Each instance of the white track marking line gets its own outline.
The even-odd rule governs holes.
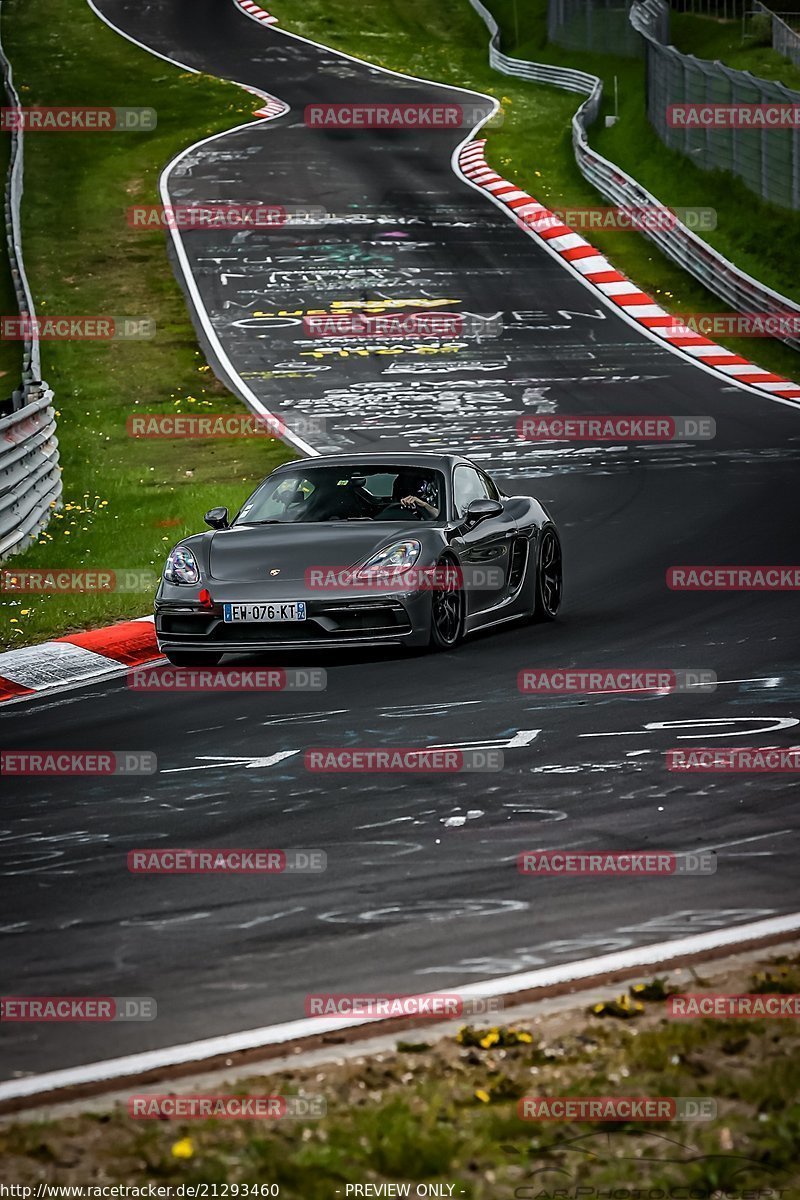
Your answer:
[[[785,829],[743,838],[723,843],[715,843],[701,847],[694,847],[680,853],[701,853],[733,846],[745,844],[767,839],[791,834],[796,831],[792,829]]]
[[[281,751],[271,755],[258,757],[245,755],[231,756],[222,756],[204,755],[195,757],[216,760],[199,766],[194,766],[165,769],[161,770],[158,774],[176,773],[219,768],[228,766],[239,767],[245,766],[247,770],[257,767],[270,767],[301,752],[296,749],[286,751]]]
[[[254,1029],[7,1081],[0,1085],[0,1103],[87,1084],[111,1084],[128,1077],[177,1065],[201,1063],[207,1059],[294,1041],[334,1031],[370,1025],[380,1030],[380,1018],[361,1018],[313,1017]],[[577,981],[612,972],[636,969],[669,960],[785,934],[793,934],[800,930],[800,911],[750,923],[553,966],[485,980],[449,989],[465,999],[487,998]]]

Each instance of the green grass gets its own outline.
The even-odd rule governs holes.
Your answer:
[[[411,1184],[442,1182],[454,1185],[453,1194],[475,1200],[590,1195],[589,1188],[608,1189],[608,1195],[798,1196],[800,1171],[796,1150],[800,1121],[796,1084],[800,1061],[800,1030],[792,1020],[669,1020],[661,1002],[653,1001],[635,1021],[614,1022],[577,1011],[538,1018],[534,1028],[497,1029],[479,1043],[449,1037],[410,1052],[398,1047],[371,1058],[331,1061],[213,1085],[204,1090],[219,1094],[322,1096],[328,1114],[311,1121],[134,1121],[122,1109],[0,1128],[0,1145],[6,1182],[169,1184],[278,1184],[282,1200],[325,1200],[345,1194],[345,1184]],[[717,1117],[707,1122],[533,1122],[519,1117],[516,1104],[522,1096],[603,1096],[706,1097],[717,1101]],[[755,990],[747,971],[743,967],[697,986],[684,970],[682,988],[736,993]],[[792,992],[800,990],[800,972],[794,958],[783,981]]]
[[[136,412],[243,412],[243,406],[216,381],[199,351],[182,293],[168,263],[164,233],[135,231],[126,224],[125,210],[134,203],[159,203],[157,180],[161,169],[181,149],[206,135],[247,121],[258,101],[237,87],[179,71],[130,44],[98,20],[83,0],[8,0],[3,6],[3,37],[23,104],[144,105],[158,109],[158,128],[152,133],[31,133],[26,135],[23,237],[26,263],[39,314],[148,316],[155,320],[158,334],[151,341],[42,343],[43,375],[55,391],[65,502],[35,546],[5,564],[14,568],[160,569],[167,550],[179,537],[202,528],[202,513],[217,502],[235,509],[262,476],[278,462],[294,456],[282,444],[266,438],[196,441],[132,440],[126,433],[126,417]],[[13,646],[151,611],[152,595],[112,594],[2,597],[3,645]]]
[[[488,134],[487,159],[493,167],[545,203],[563,207],[595,206],[604,203],[578,170],[572,149],[570,120],[580,101],[576,95],[502,76],[488,67],[488,30],[466,0],[443,0],[432,6],[425,0],[381,0],[381,4],[355,8],[348,0],[306,0],[301,7],[289,0],[274,0],[269,8],[288,29],[389,68],[490,93],[503,102],[503,125]],[[764,204],[734,178],[703,172],[659,142],[644,116],[644,63],[594,54],[576,54],[546,44],[546,0],[531,0],[519,8],[520,44],[514,45],[514,0],[488,0],[503,32],[503,50],[524,58],[579,68],[601,76],[607,84],[603,115],[613,110],[613,76],[620,78],[620,123],[607,131],[599,121],[591,133],[593,146],[631,173],[667,205],[713,207],[718,213],[718,228],[706,239],[735,263],[777,290],[800,301],[796,255],[790,251],[800,243],[800,214],[789,214]],[[589,238],[616,266],[671,311],[684,314],[731,311],[722,301],[665,257],[646,238],[628,231],[592,230]],[[789,379],[800,377],[800,354],[772,338],[719,338],[720,343]]]

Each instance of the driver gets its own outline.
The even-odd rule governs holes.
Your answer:
[[[421,473],[405,473],[398,475],[393,488],[393,500],[398,501],[403,508],[411,510],[415,509],[422,515],[429,515],[435,518],[439,515],[439,498],[437,484],[428,476]]]

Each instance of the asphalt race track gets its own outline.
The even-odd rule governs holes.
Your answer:
[[[184,64],[272,93],[293,106],[288,116],[235,131],[185,155],[166,179],[173,202],[234,200],[323,207],[333,218],[326,226],[259,232],[189,232],[182,241],[213,330],[197,327],[221,373],[213,338],[259,400],[297,429],[321,418],[325,436],[308,437],[317,450],[452,448],[471,454],[511,491],[536,493],[551,509],[564,536],[566,603],[554,626],[509,626],[435,658],[383,652],[277,656],[270,665],[324,666],[329,686],[320,694],[161,694],[129,691],[122,678],[3,708],[3,747],[152,750],[160,773],[143,779],[22,779],[3,807],[1,867],[8,897],[1,919],[7,993],[156,997],[158,1021],[105,1026],[15,1025],[4,1032],[3,1079],[304,1016],[305,993],[427,991],[786,913],[799,907],[792,775],[670,774],[663,753],[674,746],[795,746],[800,722],[797,603],[793,593],[680,593],[666,588],[666,568],[683,563],[791,564],[798,561],[800,412],[716,379],[650,341],[614,314],[450,167],[451,154],[468,131],[334,133],[306,128],[302,109],[311,102],[465,99],[461,93],[388,75],[258,24],[221,0],[102,0],[102,15],[132,37]],[[503,315],[503,335],[387,354],[323,351],[299,326],[272,319],[348,301],[357,306],[446,300],[448,311]],[[527,412],[713,416],[718,436],[703,443],[538,447],[517,438],[516,421]],[[528,878],[515,869],[520,850],[569,847],[587,849],[719,850],[715,875],[652,880]],[[329,869],[319,875],[135,877],[126,868],[130,848],[168,846],[309,847],[326,851]],[[319,775],[304,769],[302,752],[310,746],[451,746],[503,746],[506,767],[498,773],[446,775]],[[517,672],[531,666],[707,668],[721,680],[714,693],[536,696],[518,692]]]

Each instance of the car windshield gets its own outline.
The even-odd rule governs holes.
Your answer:
[[[236,526],[263,523],[296,523],[350,521],[435,521],[444,510],[444,477],[440,472],[432,469],[372,465],[368,466],[300,467],[294,470],[276,472],[265,480],[246,502],[234,522]]]

